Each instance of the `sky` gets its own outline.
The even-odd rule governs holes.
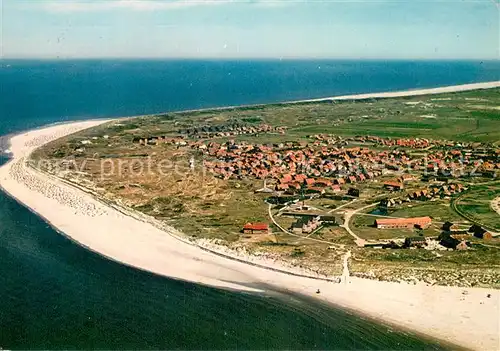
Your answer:
[[[351,59],[500,59],[500,0],[95,0],[1,0],[1,58],[8,58],[328,58]]]

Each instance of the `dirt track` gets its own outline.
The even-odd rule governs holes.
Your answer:
[[[491,201],[491,208],[500,215],[500,197],[497,197]]]

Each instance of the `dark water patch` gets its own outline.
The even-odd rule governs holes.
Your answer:
[[[381,216],[386,216],[388,215],[388,211],[387,208],[381,207],[379,207],[369,212],[369,214]]]

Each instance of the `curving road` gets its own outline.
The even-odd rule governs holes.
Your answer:
[[[365,245],[366,241],[355,234],[350,227],[350,223],[352,216],[363,210],[377,205],[376,203],[374,204],[370,204],[360,208],[354,210],[348,211],[345,212],[344,224],[341,226],[343,227],[347,230],[350,235],[354,237],[355,241],[355,242],[358,246],[362,247]]]
[[[490,205],[492,209],[500,215],[500,196],[492,200]]]

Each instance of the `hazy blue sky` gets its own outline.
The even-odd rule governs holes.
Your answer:
[[[0,0],[2,4],[2,45],[3,57],[213,57],[221,58],[238,57],[262,57],[401,58],[462,58],[499,59],[499,0],[362,0],[358,1],[310,0],[295,1],[275,0],[271,1],[259,0],[101,0],[87,1],[65,0]]]

